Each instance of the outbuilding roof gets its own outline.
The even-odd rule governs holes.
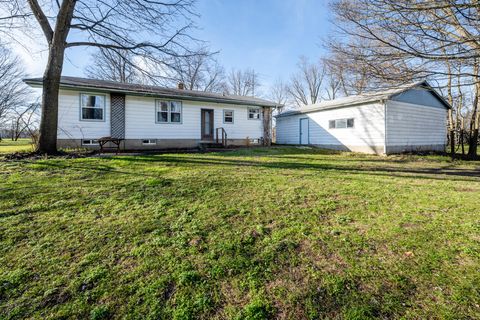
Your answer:
[[[359,95],[345,97],[333,100],[326,100],[319,103],[306,106],[298,110],[287,111],[276,116],[277,118],[281,117],[307,113],[337,108],[349,107],[351,106],[381,101],[389,100],[400,94],[412,89],[418,88],[427,90],[431,92],[446,108],[450,109],[451,107],[449,103],[428,84],[427,80],[413,83],[400,86],[381,91],[371,92]]]
[[[117,82],[113,81],[82,78],[78,77],[62,76],[60,82],[60,88],[63,89],[91,90],[100,91],[117,92],[134,95],[151,96],[172,99],[177,99],[210,102],[269,107],[275,107],[280,106],[276,103],[270,101],[254,97],[225,94],[192,90],[180,89],[176,89],[157,86]],[[43,83],[43,78],[30,78],[23,81],[33,87],[42,87]]]

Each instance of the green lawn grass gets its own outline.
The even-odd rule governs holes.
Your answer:
[[[42,319],[90,318],[95,319],[307,319],[330,318],[353,319],[383,318],[426,319],[472,319],[480,316],[480,162],[452,162],[441,156],[403,156],[383,157],[345,153],[333,154],[318,149],[277,147],[202,154],[172,154],[99,158],[0,161],[0,319]]]
[[[17,152],[26,152],[33,151],[33,146],[31,140],[32,139],[23,138],[19,139],[16,141],[12,141],[11,139],[5,138],[0,142],[0,154],[12,153]]]

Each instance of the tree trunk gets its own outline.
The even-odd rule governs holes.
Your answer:
[[[464,141],[465,137],[464,132],[464,120],[465,119],[461,118],[461,124],[460,135],[460,139],[462,151],[462,156],[465,156],[465,152]]]
[[[455,158],[455,134],[454,130],[450,129],[450,151],[452,160],[456,159]]]
[[[451,107],[448,111],[449,134],[450,146],[450,151],[452,160],[456,159],[455,158],[455,124],[453,118],[453,106],[452,81],[452,77],[450,61],[447,61],[448,79],[447,89],[448,91],[448,101]]]
[[[52,154],[57,153],[57,138],[58,116],[58,101],[60,81],[64,58],[65,46],[50,47],[49,58],[43,80],[42,107],[40,127],[40,134],[37,152],[41,153]]]
[[[267,107],[263,107],[263,145],[266,146],[271,146],[272,139],[271,136],[272,113],[272,109]]]
[[[474,74],[473,79],[475,82],[475,88],[473,104],[470,126],[469,144],[468,157],[471,159],[476,158],[477,154],[477,149],[479,129],[479,122],[480,120],[478,107],[480,95],[480,87],[479,68],[478,61],[475,61],[473,72]]]
[[[476,158],[477,154],[477,150],[479,134],[479,129],[477,128],[475,128],[471,134],[470,142],[469,144],[468,157],[472,159]]]
[[[32,11],[43,30],[49,44],[49,55],[43,79],[42,108],[41,112],[40,133],[37,149],[39,153],[53,154],[57,153],[57,138],[58,116],[58,99],[61,75],[63,67],[64,57],[65,50],[67,46],[67,37],[69,33],[74,10],[77,0],[63,0],[60,6],[55,27],[55,31],[51,29],[46,16],[41,9],[37,1],[29,0]]]
[[[473,109],[471,120],[470,129],[470,136],[469,143],[468,158],[473,159],[477,157],[477,148],[479,135],[480,119],[480,114],[478,108],[480,92],[480,79],[476,78],[475,93]]]
[[[449,133],[450,147],[450,151],[452,160],[456,159],[455,158],[455,127],[453,119],[453,110],[451,109],[450,108],[448,112],[449,124]]]

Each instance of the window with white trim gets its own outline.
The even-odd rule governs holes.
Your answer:
[[[343,119],[329,120],[329,129],[336,129],[349,128],[353,128],[354,126],[354,118],[349,118],[347,119]]]
[[[142,145],[156,145],[156,140],[154,139],[143,139],[142,141]]]
[[[179,101],[174,101],[156,100],[156,123],[181,123],[182,119],[182,103]]]
[[[260,108],[248,108],[248,119],[251,120],[259,120],[260,118],[261,113],[260,112]]]
[[[232,110],[223,110],[223,115],[224,119],[223,122],[227,124],[228,123],[234,123],[234,111]]]
[[[86,146],[97,145],[98,145],[98,140],[94,139],[83,139],[82,141],[82,145]]]
[[[81,114],[81,120],[86,121],[104,121],[105,105],[105,95],[80,94]]]

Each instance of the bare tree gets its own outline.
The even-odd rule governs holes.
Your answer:
[[[368,65],[372,75],[380,75],[382,79],[405,80],[405,71],[416,71],[410,75],[423,78],[430,75],[443,75],[445,80],[447,75],[445,68],[435,69],[431,67],[440,61],[455,60],[472,61],[480,56],[480,40],[478,36],[480,29],[478,22],[479,14],[477,1],[456,1],[442,0],[434,1],[426,0],[410,1],[382,0],[339,0],[333,2],[333,9],[337,18],[338,30],[341,34],[343,39],[348,39],[347,47],[354,50],[353,56],[363,57],[362,62]],[[387,74],[381,67],[390,65]]]
[[[224,69],[215,58],[215,54],[209,52],[207,48],[202,48],[197,51],[198,55],[179,57],[174,57],[170,67],[169,77],[172,82],[184,84],[186,89],[191,90],[195,90],[215,92],[223,92],[226,90],[225,73]]]
[[[375,89],[379,86],[376,85],[375,77],[368,76],[368,67],[364,65],[362,59],[356,59],[356,55],[351,52],[339,50],[331,46],[330,49],[332,53],[329,57],[324,59],[324,62],[327,67],[328,79],[329,83],[327,85],[328,89],[326,89],[332,93],[327,93],[328,97],[332,99],[338,95],[348,96],[353,95],[359,95],[371,89]]]
[[[307,58],[301,56],[298,66],[298,71],[296,74],[292,75],[289,86],[289,93],[298,106],[319,103],[321,99],[321,91],[322,85],[326,71],[325,65],[321,64],[310,63]]]
[[[0,46],[0,123],[1,123],[18,108],[25,105],[29,91],[22,80],[25,74],[20,66],[21,64],[18,58],[13,55],[12,52],[5,47]]]
[[[343,80],[344,82],[343,77],[339,77],[339,73],[334,70],[332,70],[327,64],[326,85],[324,90],[326,95],[322,98],[325,100],[332,100],[336,99],[341,91],[342,87],[344,87]]]
[[[259,88],[262,86],[259,80],[259,75],[253,69],[241,70],[234,70],[233,68],[227,77],[227,91],[231,94],[245,96],[260,96]]]
[[[166,0],[161,2],[146,0],[107,0],[103,1],[87,0],[40,1],[1,0],[0,5],[0,26],[6,35],[11,34],[18,27],[29,33],[35,30],[34,25],[40,27],[48,47],[48,58],[43,79],[42,110],[38,151],[42,153],[57,153],[58,99],[60,81],[66,49],[84,46],[97,47],[112,50],[128,51],[137,56],[147,57],[167,57],[195,54],[188,49],[188,45],[193,39],[187,34],[192,25],[193,5],[194,0]],[[75,37],[69,37],[71,31],[75,31]]]
[[[289,97],[288,86],[285,82],[280,79],[277,79],[270,88],[269,93],[269,98],[279,106],[276,108],[277,114],[278,114],[282,113],[286,106],[289,100]]]
[[[23,135],[34,136],[34,133],[38,127],[40,104],[38,103],[33,103],[21,108],[17,108],[12,115],[12,140],[16,141]]]
[[[140,68],[133,63],[133,57],[132,53],[126,50],[110,50],[103,48],[99,48],[97,52],[92,55],[91,62],[85,70],[86,75],[91,78],[104,80],[108,80],[126,83],[133,83],[139,81]]]
[[[426,78],[438,84],[439,88],[446,88],[447,98],[452,102],[458,87],[452,85],[452,78],[457,77],[461,78],[458,82],[462,87],[467,86],[471,87],[475,97],[479,96],[476,92],[480,91],[477,61],[480,56],[480,24],[478,24],[480,13],[477,1],[422,0],[410,1],[382,0],[340,0],[332,2],[338,27],[337,34],[342,35],[330,43],[331,50],[344,56],[350,55],[356,64],[364,67],[369,77],[397,83]],[[478,133],[480,118],[478,114],[478,99],[473,98],[470,115],[470,142],[469,155],[473,157],[477,155]],[[454,143],[453,131],[455,127],[453,114],[449,114],[450,142]],[[460,64],[461,68],[452,68],[451,63]]]

